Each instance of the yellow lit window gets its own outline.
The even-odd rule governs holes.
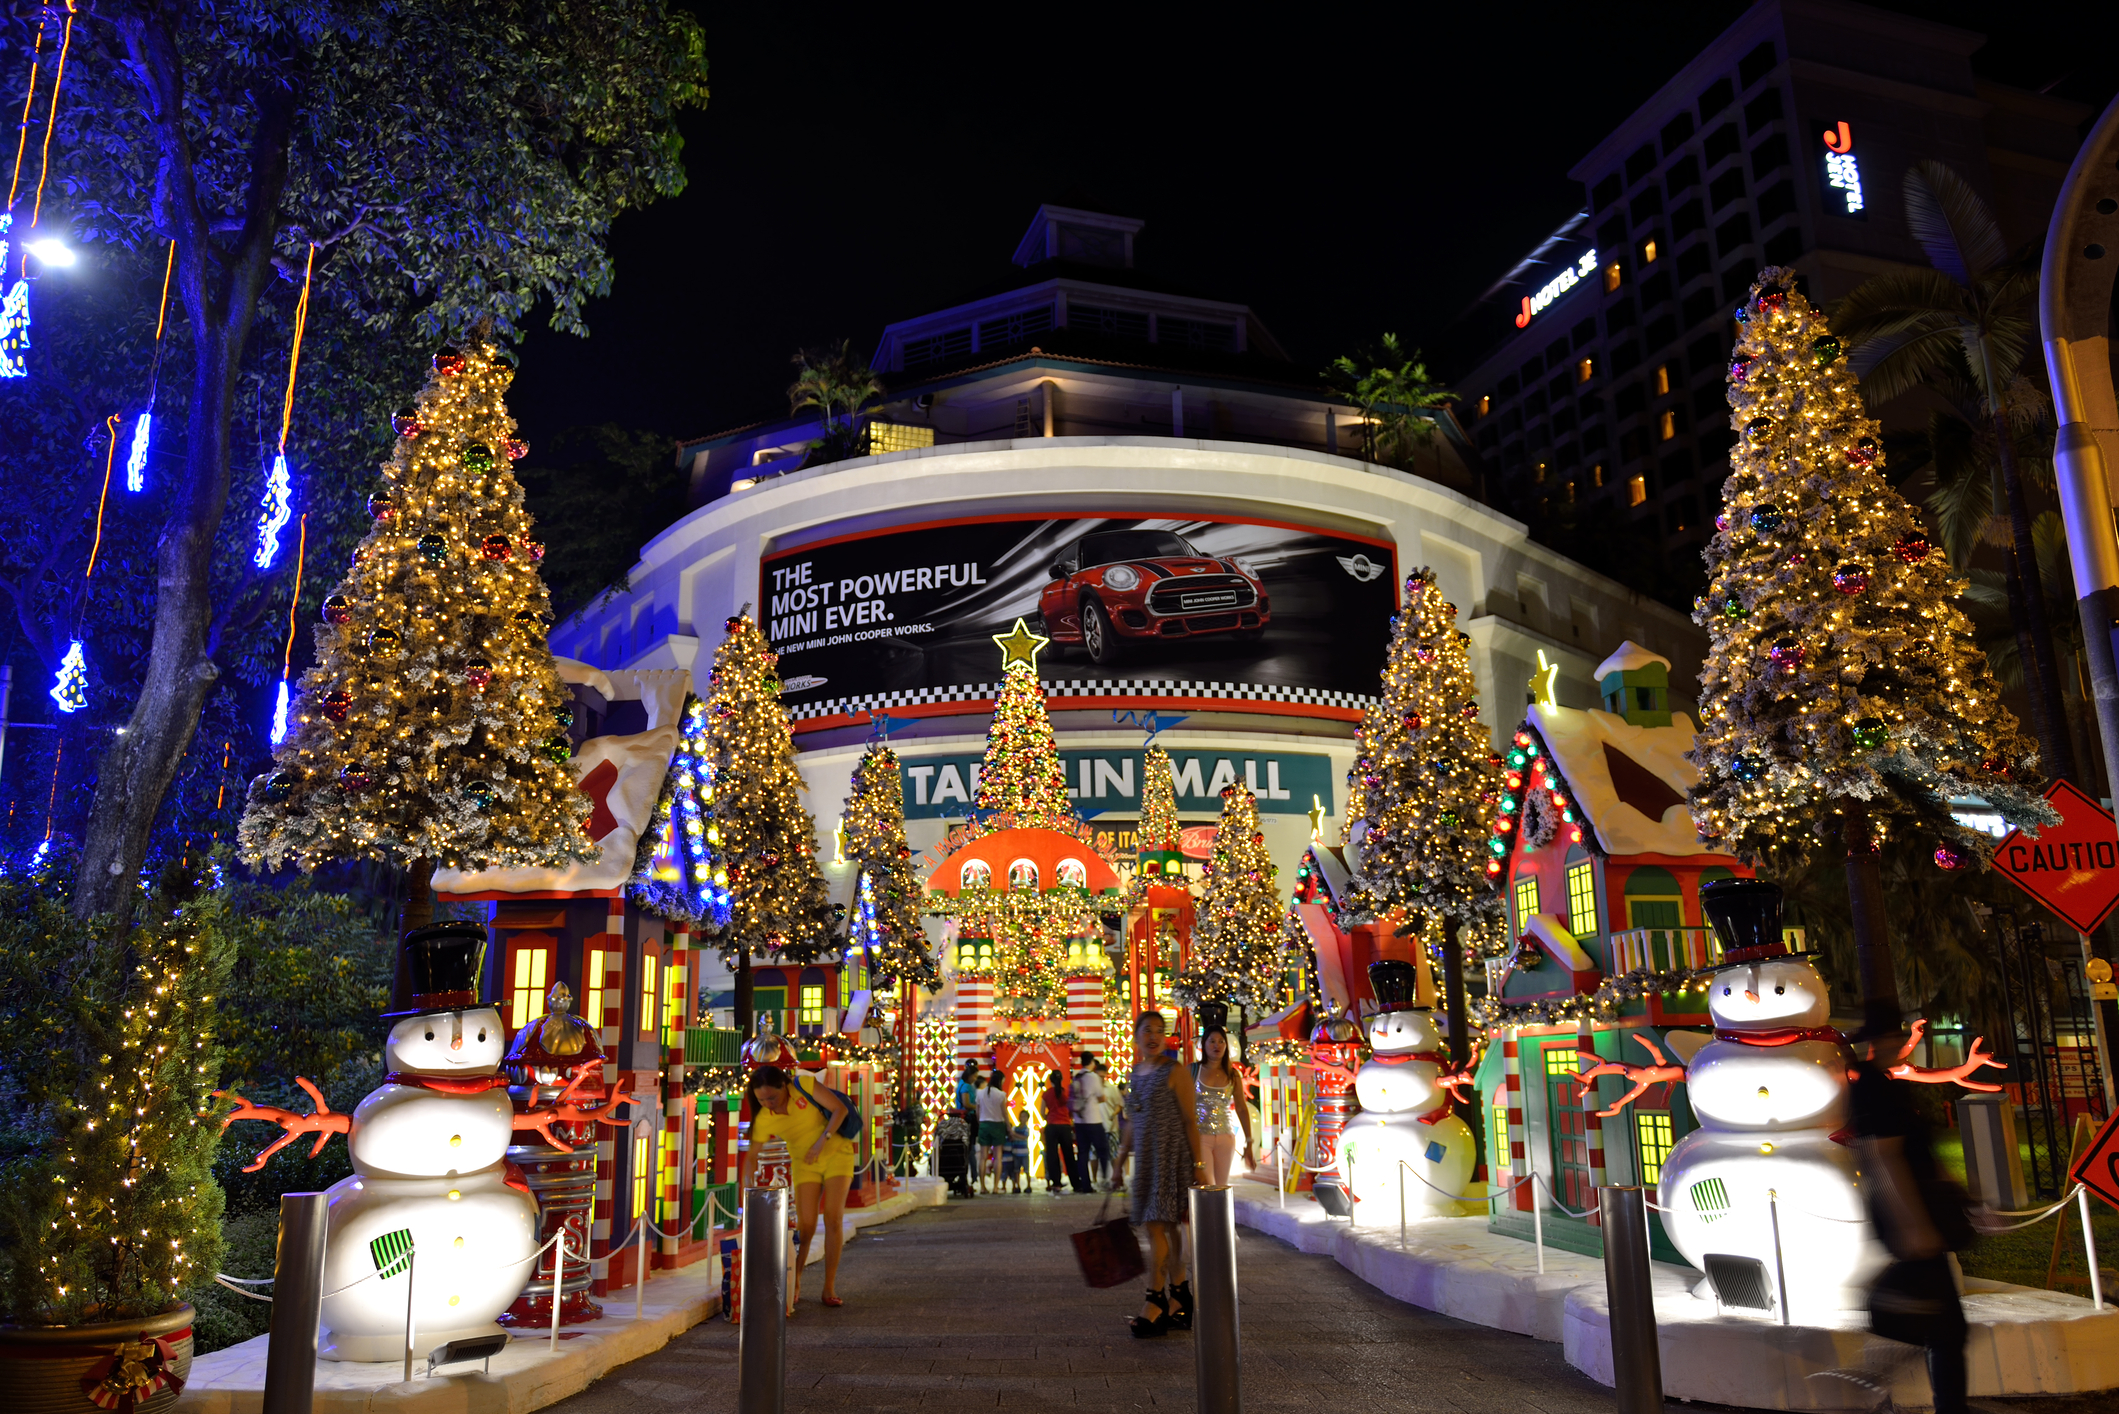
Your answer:
[[[1665,441],[1672,440],[1676,435],[1675,410],[1666,410],[1658,415],[1658,431],[1659,439]]]
[[[1577,361],[1576,370],[1578,383],[1586,383],[1592,379],[1594,372],[1594,357],[1585,357]]]
[[[1606,265],[1604,269],[1604,286],[1607,293],[1617,290],[1622,282],[1622,269],[1619,262],[1614,261]]]
[[[1657,395],[1666,395],[1670,392],[1671,384],[1668,364],[1657,367],[1653,376],[1654,390]]]
[[[800,987],[800,1006],[798,1024],[821,1025],[824,1020],[824,987],[820,984],[805,984]]]
[[[1585,859],[1569,867],[1566,878],[1570,929],[1578,936],[1595,932],[1597,920],[1593,864]]]
[[[1516,918],[1516,928],[1519,933],[1526,928],[1530,919],[1539,912],[1539,885],[1536,875],[1526,874],[1516,879],[1513,890]]]
[[[511,993],[513,1026],[519,1029],[544,1015],[548,953],[543,947],[526,947],[518,948],[515,954]]]
[[[1478,400],[1476,406],[1476,416],[1482,418],[1490,414],[1491,408],[1491,395],[1482,395]]]
[[[1579,1052],[1576,1043],[1548,1044],[1542,1051],[1544,1071],[1548,1077],[1571,1076],[1579,1073],[1578,1060]]]
[[[632,1213],[636,1216],[646,1214],[650,1190],[651,1166],[652,1153],[649,1134],[640,1133],[635,1135],[632,1163]]]
[[[1644,504],[1647,498],[1647,489],[1644,475],[1635,475],[1627,481],[1627,505],[1638,506]]]
[[[1569,480],[1564,485],[1564,498],[1567,503],[1573,504],[1576,498],[1576,486],[1574,480]]]
[[[871,456],[919,448],[930,448],[936,444],[933,427],[898,424],[875,420],[869,423],[869,448]]]
[[[605,951],[601,949],[589,949],[586,955],[583,983],[583,1001],[580,1014],[586,1025],[593,1029],[600,1029],[604,1024],[605,988]]]
[[[1534,464],[1533,479],[1535,483],[1541,484],[1545,483],[1548,467],[1548,462],[1540,461]]]
[[[643,958],[640,1030],[643,1034],[651,1035],[656,1031],[658,1023],[658,957],[650,951]]]
[[[1635,1116],[1639,1163],[1639,1182],[1644,1185],[1659,1183],[1661,1167],[1667,1160],[1673,1146],[1671,1116],[1666,1112],[1637,1110]]]
[[[1658,249],[1657,242],[1653,239],[1648,239],[1642,243],[1641,249],[1643,264],[1653,264],[1658,258]]]
[[[1596,464],[1591,468],[1590,475],[1591,485],[1595,488],[1602,488],[1605,484],[1605,468],[1603,464]]]
[[[1491,1131],[1488,1137],[1487,1151],[1493,1167],[1508,1168],[1512,1150],[1509,1142],[1508,1111],[1505,1103],[1496,1102],[1492,1107]]]

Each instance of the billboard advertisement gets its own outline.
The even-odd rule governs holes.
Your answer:
[[[1002,655],[991,640],[1020,618],[1052,642],[1039,656],[1039,671],[1054,709],[1155,705],[1356,720],[1375,695],[1396,602],[1396,554],[1389,542],[1285,524],[1228,519],[1015,516],[946,521],[844,537],[766,556],[761,565],[758,617],[778,658],[784,699],[797,732],[889,717],[971,714],[988,710],[998,688]]]

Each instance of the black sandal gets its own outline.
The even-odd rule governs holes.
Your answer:
[[[1169,1290],[1176,1307],[1169,1317],[1171,1327],[1181,1331],[1190,1331],[1193,1326],[1193,1304],[1189,1281],[1173,1283]]]
[[[1160,1308],[1162,1314],[1151,1320],[1136,1315],[1130,1319],[1129,1326],[1134,1338],[1149,1338],[1162,1336],[1171,1328],[1172,1318],[1169,1312],[1169,1302],[1164,1290],[1157,1289],[1146,1292],[1145,1303]]]

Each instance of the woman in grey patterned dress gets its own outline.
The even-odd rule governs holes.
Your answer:
[[[1165,1049],[1167,1025],[1159,1011],[1140,1014],[1134,1032],[1136,1062],[1125,1102],[1129,1128],[1128,1158],[1136,1161],[1130,1192],[1131,1221],[1148,1227],[1152,1252],[1145,1304],[1130,1326],[1135,1337],[1159,1336],[1172,1328],[1191,1329],[1192,1303],[1183,1250],[1182,1225],[1188,1218],[1188,1189],[1203,1178],[1204,1152],[1195,1117],[1196,1099],[1192,1077]]]

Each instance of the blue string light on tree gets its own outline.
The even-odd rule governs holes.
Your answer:
[[[677,745],[650,828],[642,833],[640,852],[627,892],[640,906],[663,917],[719,928],[727,923],[732,902],[726,865],[719,858],[720,831],[713,818],[713,769],[706,756],[706,705],[695,697],[686,701]]]
[[[126,466],[126,488],[128,492],[136,494],[144,490],[144,474],[150,442],[152,417],[150,412],[142,412],[137,419]]]
[[[261,512],[256,550],[253,557],[256,567],[261,570],[270,569],[279,554],[281,532],[292,517],[291,496],[291,478],[284,453],[278,453],[275,457],[261,502]]]
[[[70,714],[80,711],[87,706],[86,693],[87,679],[84,646],[80,639],[71,640],[69,648],[61,663],[54,686],[49,690],[49,695],[62,713]]]
[[[26,353],[30,343],[30,325],[29,292],[26,278],[18,277],[0,300],[0,379],[23,378],[27,373]],[[12,214],[0,213],[0,268],[5,268],[13,244],[8,237],[12,224]]]

